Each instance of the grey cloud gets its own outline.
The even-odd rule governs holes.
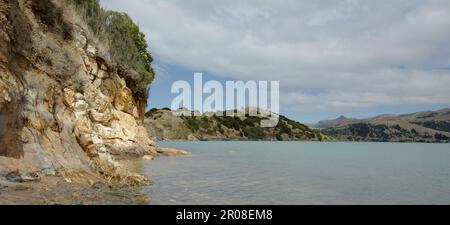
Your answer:
[[[270,79],[280,80],[282,92],[283,104],[296,110],[325,111],[354,110],[362,108],[390,105],[405,105],[450,104],[448,84],[450,79],[450,0],[348,0],[344,1],[324,0],[309,0],[305,1],[289,0],[274,1],[264,0],[237,1],[163,0],[146,1],[142,0],[121,1],[103,0],[103,4],[108,8],[127,12],[139,23],[147,35],[151,50],[161,63],[177,64],[193,69],[200,69],[221,76],[228,76],[235,79]]]

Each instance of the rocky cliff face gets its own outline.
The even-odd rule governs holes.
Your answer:
[[[90,34],[89,29],[70,7],[64,7],[61,1],[0,0],[0,171],[5,172],[17,169],[24,173],[33,173],[41,176],[60,175],[71,180],[77,179],[81,181],[100,175],[109,179],[141,182],[142,177],[128,172],[121,164],[121,159],[130,156],[135,157],[154,156],[156,146],[149,138],[146,130],[142,125],[146,100],[145,96],[137,96],[127,85],[127,78],[131,72],[121,67],[109,58],[107,47]]]

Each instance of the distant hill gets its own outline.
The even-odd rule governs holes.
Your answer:
[[[400,115],[394,115],[388,114],[366,119],[349,119],[344,117],[340,117],[336,120],[322,121],[317,124],[324,128],[322,132],[338,140],[365,141],[384,141],[407,142],[449,142],[450,138],[450,109],[441,109],[443,110],[422,112]]]
[[[223,116],[193,116],[194,112],[189,116],[177,116],[168,108],[162,109],[152,109],[145,114],[145,125],[151,137],[155,137],[159,140],[259,140],[284,141],[303,140],[320,141],[330,139],[318,129],[313,129],[305,125],[280,115],[280,119],[278,125],[272,128],[260,128],[260,121],[265,118],[254,116],[236,117]]]
[[[329,120],[324,120],[320,121],[312,126],[316,128],[327,128],[331,127],[348,123],[351,123],[357,121],[357,119],[354,119],[348,118],[344,116],[341,116],[335,119]]]

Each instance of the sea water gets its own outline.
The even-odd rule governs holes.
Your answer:
[[[386,143],[323,142],[159,142],[162,147],[171,147],[191,151],[192,157],[161,157],[145,165],[145,172],[154,183],[144,191],[150,196],[150,204],[450,204],[450,144]]]

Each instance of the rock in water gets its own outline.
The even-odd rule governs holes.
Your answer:
[[[36,173],[30,172],[32,173],[22,173],[15,171],[11,172],[10,172],[5,176],[8,181],[15,182],[27,182],[38,181],[40,180],[40,176]]]
[[[176,149],[172,148],[161,148],[157,150],[158,154],[158,155],[163,156],[190,156],[191,154],[190,152],[183,150]]]

